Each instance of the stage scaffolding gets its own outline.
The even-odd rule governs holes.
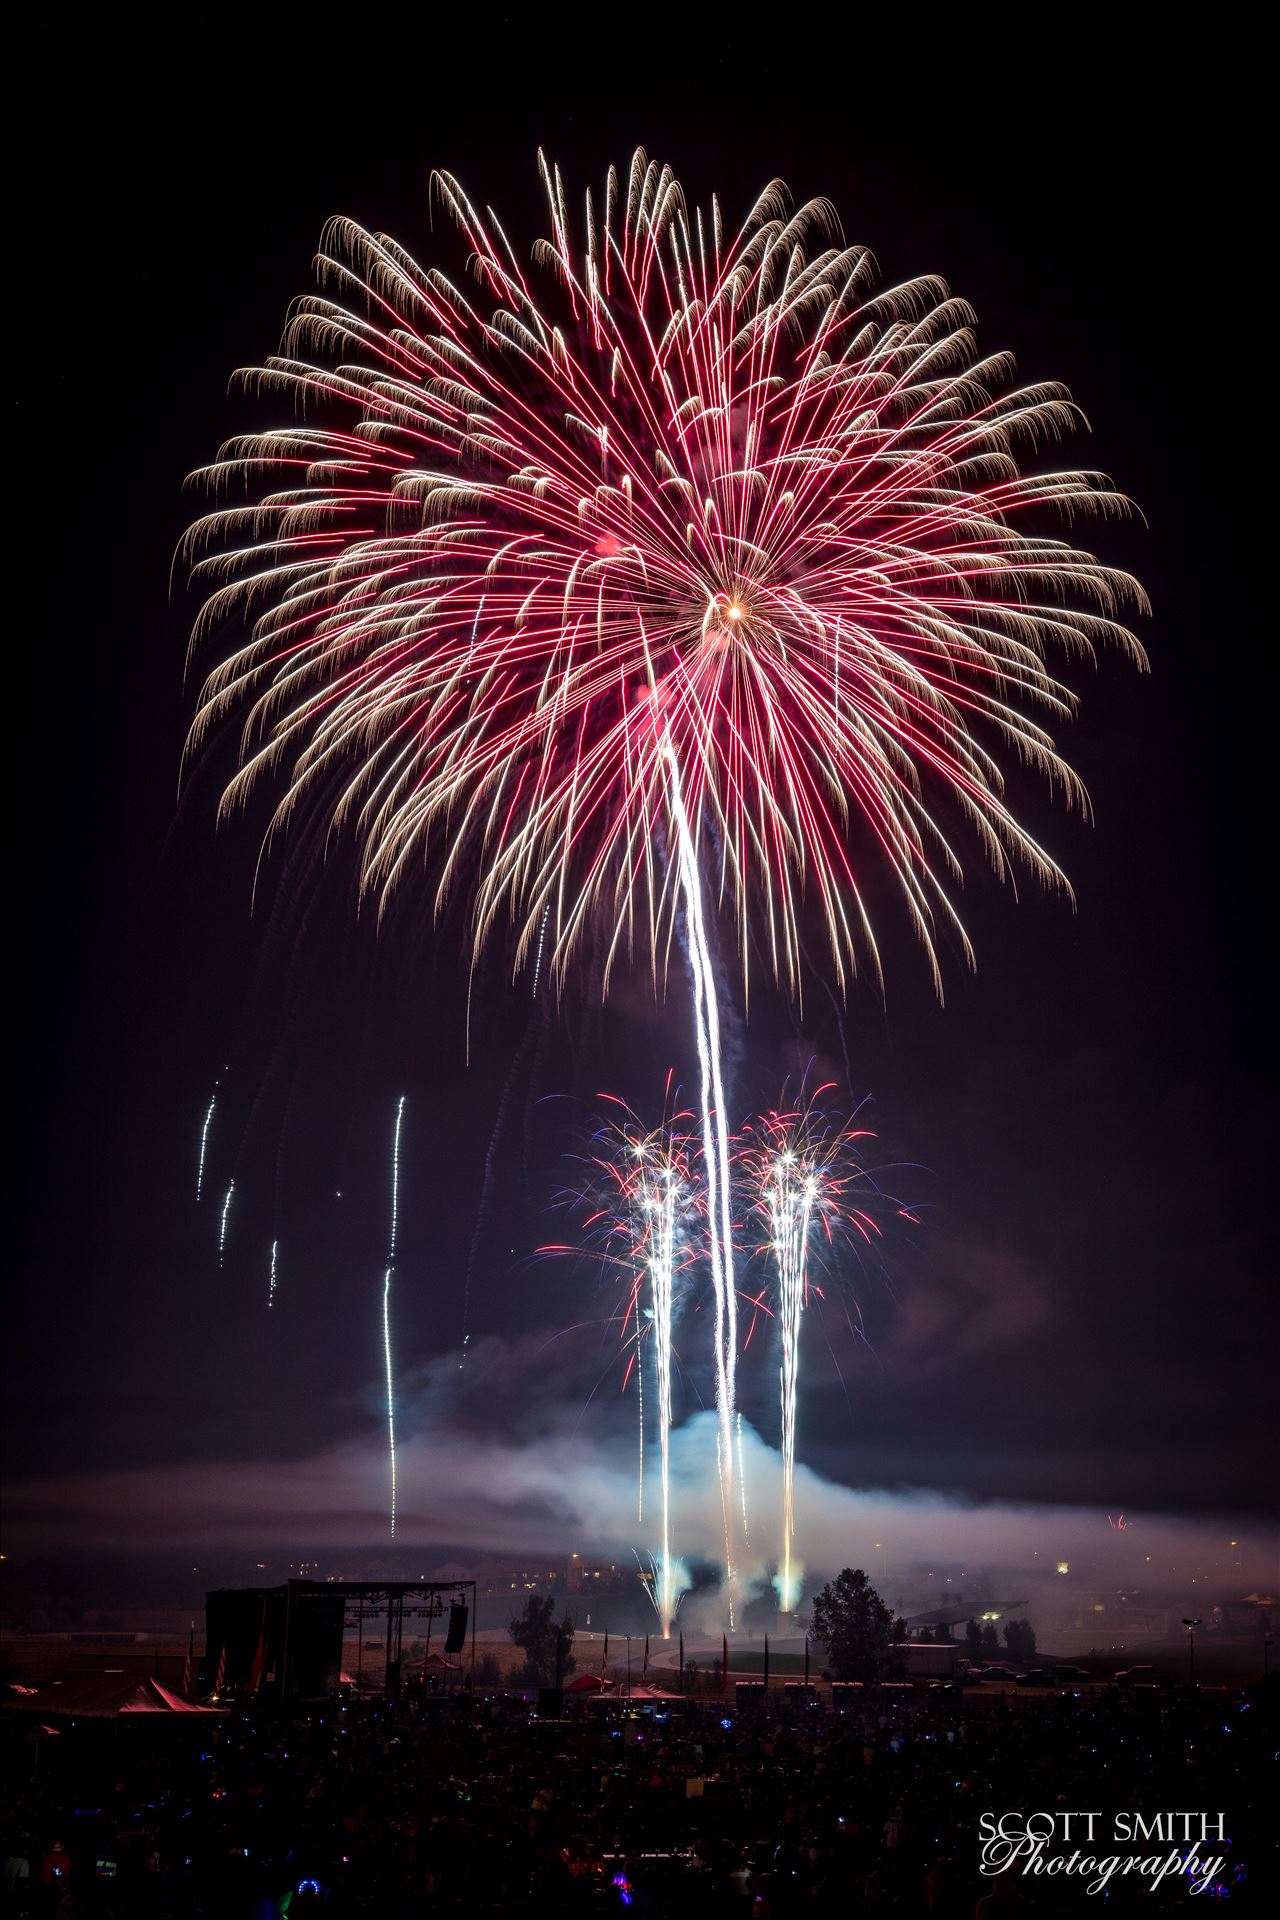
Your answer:
[[[468,1649],[467,1684],[472,1684],[475,1663],[477,1586],[474,1580],[405,1582],[387,1581],[315,1583],[325,1592],[342,1596],[344,1603],[344,1639],[354,1629],[358,1647],[356,1683],[358,1693],[362,1688],[367,1625],[378,1627],[371,1643],[382,1648],[383,1692],[388,1699],[398,1697],[404,1683],[403,1650],[405,1620],[426,1620],[423,1674],[428,1675],[434,1626],[453,1606],[466,1607],[468,1631],[461,1652]],[[441,1629],[442,1649],[448,1635]],[[289,1582],[291,1590],[301,1583]]]

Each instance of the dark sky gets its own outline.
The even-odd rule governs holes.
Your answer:
[[[668,1064],[689,1071],[683,999],[656,1011],[632,983],[602,1012],[585,986],[557,1010],[489,971],[465,1059],[463,929],[399,917],[379,940],[353,917],[349,875],[299,843],[252,902],[253,830],[214,830],[216,752],[175,800],[189,700],[182,668],[191,603],[170,585],[170,559],[191,507],[182,480],[231,430],[263,423],[261,404],[226,391],[229,370],[271,352],[327,214],[345,210],[430,258],[426,174],[446,165],[526,240],[539,230],[538,143],[584,186],[640,143],[739,215],[769,175],[831,200],[890,280],[934,270],[977,306],[983,347],[1013,349],[1023,379],[1064,378],[1094,427],[1070,458],[1109,471],[1143,515],[1096,538],[1150,590],[1149,678],[1114,659],[1075,673],[1084,709],[1062,743],[1093,795],[1092,827],[1028,785],[1017,802],[1077,887],[1078,910],[1029,886],[1017,903],[972,861],[964,905],[980,967],[949,963],[945,1010],[886,902],[888,1005],[860,986],[842,1014],[813,983],[802,1018],[763,991],[735,1032],[735,1105],[747,1111],[811,1056],[874,1097],[875,1125],[926,1225],[857,1286],[871,1351],[833,1308],[815,1337],[801,1453],[848,1484],[954,1489],[976,1497],[1202,1513],[1269,1506],[1270,1086],[1264,1063],[1272,956],[1262,946],[1270,798],[1262,789],[1265,639],[1249,615],[1229,425],[1254,390],[1246,328],[1255,242],[1237,196],[1249,110],[1220,50],[1117,47],[1083,24],[1062,44],[988,51],[981,34],[937,45],[801,40],[787,21],[766,44],[642,35],[639,53],[551,26],[535,37],[487,15],[470,43],[352,23],[332,46],[222,27],[164,51],[111,38],[78,59],[39,47],[32,71],[61,79],[34,139],[10,262],[28,277],[16,369],[16,441],[39,474],[38,538],[49,541],[19,644],[38,664],[14,740],[31,758],[10,830],[32,853],[18,924],[29,933],[27,1256],[4,1339],[9,1475],[20,1482],[192,1461],[299,1459],[377,1427],[377,1326],[392,1102],[409,1096],[398,1349],[407,1376],[457,1348],[470,1259],[472,1341],[582,1325],[494,1395],[481,1378],[457,1406],[458,1431],[538,1436],[542,1400],[581,1406],[611,1357],[592,1273],[529,1258],[567,1225],[545,1210],[571,1131],[598,1087],[650,1104]],[[220,1089],[203,1206],[192,1195],[200,1123],[215,1079]],[[742,1373],[747,1410],[770,1432],[773,1362]],[[216,1207],[236,1181],[225,1265],[217,1265]],[[271,1239],[281,1243],[279,1306],[264,1310]]]

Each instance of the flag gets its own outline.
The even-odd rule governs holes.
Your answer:
[[[722,1694],[727,1692],[729,1664],[728,1659],[727,1636],[722,1634],[722,1664],[721,1687]]]
[[[224,1684],[226,1673],[226,1648],[224,1643],[220,1649],[213,1690],[215,1694],[220,1693]]]
[[[810,1682],[809,1645],[809,1640],[807,1632],[804,1639],[804,1683],[807,1689]]]
[[[768,1636],[766,1631],[764,1638],[763,1682],[766,1692],[769,1684],[769,1649]]]
[[[679,1667],[681,1679],[681,1692],[686,1692],[686,1680],[683,1635],[681,1630],[679,1637]]]
[[[644,1656],[642,1671],[642,1684],[647,1683],[649,1665],[650,1647],[649,1634],[646,1632]]]
[[[600,1671],[601,1679],[607,1678],[607,1674],[609,1651],[609,1640],[608,1631],[606,1630],[604,1638],[604,1647]]]
[[[184,1696],[189,1696],[192,1690],[193,1678],[193,1626],[189,1632],[189,1643],[183,1669],[181,1691]]]

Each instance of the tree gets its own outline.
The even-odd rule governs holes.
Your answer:
[[[992,1622],[982,1625],[980,1636],[980,1644],[983,1657],[999,1656],[999,1642],[995,1626]]]
[[[1004,1626],[1004,1638],[1010,1659],[1018,1663],[1030,1662],[1036,1655],[1036,1634],[1030,1622],[1025,1618],[1017,1621],[1011,1620]]]
[[[514,1677],[516,1684],[551,1686],[557,1679],[557,1634],[560,1639],[559,1677],[564,1678],[574,1670],[573,1643],[575,1630],[573,1620],[566,1615],[557,1626],[554,1618],[555,1602],[553,1595],[542,1598],[533,1594],[526,1603],[523,1613],[510,1623],[509,1633],[512,1640],[526,1654],[525,1666]]]
[[[965,1634],[966,1652],[969,1660],[976,1663],[980,1662],[983,1656],[983,1650],[981,1630],[976,1620],[971,1619],[966,1623]]]
[[[893,1622],[892,1613],[871,1585],[864,1570],[845,1569],[814,1598],[812,1614],[812,1636],[827,1650],[830,1669],[838,1680],[876,1681],[886,1664]]]

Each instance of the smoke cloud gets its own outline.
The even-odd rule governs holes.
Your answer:
[[[948,1594],[983,1592],[1044,1608],[1061,1596],[1059,1564],[1103,1589],[1175,1590],[1206,1602],[1274,1583],[1274,1543],[1249,1524],[1148,1514],[1121,1517],[1070,1506],[969,1503],[934,1491],[851,1488],[797,1463],[796,1550],[812,1582],[848,1565],[865,1566],[894,1603],[946,1605]],[[75,1476],[14,1489],[8,1506],[12,1545],[34,1554],[74,1542],[77,1550],[238,1549],[276,1560],[285,1549],[312,1560],[319,1550],[372,1553],[386,1551],[388,1473],[385,1448],[372,1430],[300,1460],[209,1463]],[[637,1519],[635,1432],[604,1435],[579,1416],[550,1413],[538,1429],[497,1438],[452,1419],[444,1367],[420,1384],[416,1427],[399,1446],[399,1539],[453,1554],[564,1557],[567,1552],[646,1557],[656,1544],[656,1478],[646,1488],[646,1520]],[[721,1518],[715,1467],[716,1416],[705,1409],[677,1428],[672,1441],[673,1551],[685,1562],[719,1563]],[[746,1588],[762,1591],[776,1572],[781,1496],[781,1455],[744,1421],[741,1437],[750,1534],[739,1561]],[[698,1612],[714,1608],[714,1595],[698,1597]]]

